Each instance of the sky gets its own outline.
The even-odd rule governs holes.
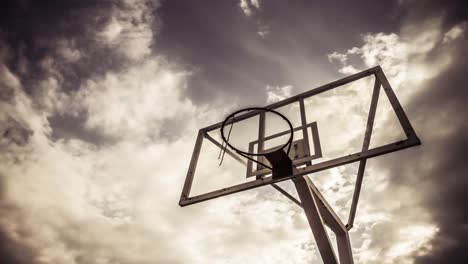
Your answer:
[[[468,199],[468,157],[466,71],[468,16],[465,1],[408,0],[382,1],[277,1],[257,0],[225,1],[151,1],[147,0],[49,1],[2,1],[0,12],[0,256],[2,263],[284,263],[322,263],[302,210],[277,193],[261,188],[182,208],[177,205],[198,129],[222,120],[228,113],[245,106],[265,105],[377,65],[382,67],[422,142],[421,146],[369,160],[355,223],[350,233],[355,263],[467,263],[468,213],[465,203]],[[344,211],[351,193],[355,164],[328,171],[327,177],[317,177],[317,184],[339,212]],[[332,98],[340,109],[343,102],[338,95]]]

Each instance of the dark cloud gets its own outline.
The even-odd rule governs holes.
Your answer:
[[[77,116],[74,116],[66,114],[57,114],[48,118],[48,121],[53,128],[54,128],[51,135],[51,139],[54,141],[61,139],[79,138],[79,139],[96,144],[97,145],[102,145],[110,143],[115,142],[115,140],[108,136],[104,136],[97,132],[97,131],[84,128],[83,124],[85,124],[87,117],[84,113]]]
[[[14,89],[5,85],[4,85],[0,91],[0,100],[3,101],[7,101],[11,100],[14,96]]]
[[[468,239],[468,212],[466,204],[468,200],[468,165],[466,161],[468,156],[468,139],[466,119],[468,112],[466,105],[468,98],[468,92],[466,88],[468,81],[466,74],[467,64],[465,59],[455,60],[453,65],[439,77],[431,81],[424,93],[417,96],[410,106],[418,115],[417,123],[422,135],[427,135],[423,140],[423,144],[427,145],[419,162],[415,164],[418,168],[430,167],[430,170],[422,169],[420,175],[413,175],[423,182],[430,181],[424,203],[432,213],[434,220],[441,229],[433,244],[433,249],[430,255],[419,259],[417,263],[468,263],[468,255],[466,243]],[[468,40],[467,36],[459,42],[461,46],[454,52],[454,58],[466,58],[468,54],[468,49],[465,44]]]
[[[34,263],[37,256],[37,252],[32,248],[19,242],[11,236],[11,232],[5,228],[8,225],[0,225],[0,259],[2,263],[9,264],[27,264]],[[3,216],[7,214],[10,216],[14,215],[17,217],[18,208],[10,204],[5,203],[2,198],[2,200],[0,203],[0,212]],[[14,231],[23,235],[28,231],[20,229]],[[2,190],[1,181],[0,184],[0,197],[1,199]],[[5,176],[0,173],[0,178],[3,178]]]
[[[33,133],[33,131],[25,127],[15,120],[13,119],[9,119],[6,128],[2,132],[2,136],[6,139],[8,143],[12,143],[17,145],[19,146],[23,146],[27,145],[30,137]]]
[[[189,1],[166,1],[160,10],[162,25],[160,37],[155,46],[156,51],[168,54],[193,68],[194,72],[188,90],[188,95],[196,101],[206,102],[220,97],[231,98],[241,98],[245,104],[265,104],[265,86],[270,85],[291,85],[300,90],[305,90],[336,78],[333,66],[328,62],[326,54],[336,50],[341,50],[351,47],[359,42],[363,33],[372,32],[387,32],[397,29],[399,22],[396,1],[386,1],[377,5],[371,1],[352,2],[346,1],[293,1],[286,4],[282,1],[261,1],[260,9],[251,16],[245,16],[237,2],[205,1],[201,2]],[[267,31],[263,38],[259,33],[262,29]]]
[[[59,92],[71,93],[78,90],[89,80],[95,80],[110,72],[124,71],[130,64],[127,57],[115,48],[99,39],[99,35],[109,23],[117,10],[125,10],[134,6],[126,6],[123,2],[117,1],[98,0],[94,1],[26,1],[7,1],[3,3],[0,12],[0,42],[2,54],[2,61],[14,75],[20,79],[22,87],[38,108],[44,107],[35,98],[41,95],[41,82],[54,78],[57,82]],[[52,112],[48,118],[53,129],[52,139],[77,137],[95,144],[105,144],[107,141],[95,131],[89,131],[84,128],[84,123],[87,118],[85,114],[79,115],[57,114]],[[0,99],[8,101],[14,94],[12,89],[0,89]],[[75,52],[76,60],[67,60],[62,53],[64,49],[72,49],[68,52]],[[155,3],[144,2],[150,10],[158,8]],[[130,22],[136,24],[138,20]],[[133,37],[131,31],[129,38]]]
[[[466,119],[468,112],[466,105],[468,94],[466,87],[468,80],[466,73],[467,64],[465,59],[455,59],[468,57],[468,49],[465,44],[468,39],[465,32],[463,39],[458,39],[456,43],[450,46],[440,45],[428,54],[429,64],[431,59],[445,53],[443,49],[449,49],[454,59],[453,63],[437,77],[426,82],[420,92],[414,95],[410,103],[405,107],[416,130],[422,142],[421,146],[415,149],[407,150],[379,159],[380,167],[388,169],[392,189],[401,186],[414,186],[414,201],[402,201],[402,213],[415,203],[419,203],[430,212],[432,220],[439,229],[428,255],[416,257],[416,263],[468,263],[468,255],[466,243],[468,236],[468,211],[465,206],[468,199],[468,165],[466,161],[468,154],[468,139]]]
[[[0,230],[0,258],[2,261],[2,263],[11,264],[27,264],[34,263],[34,259],[35,255],[31,249],[24,246],[16,242],[12,239],[2,230]]]
[[[468,49],[466,45],[468,39],[465,28],[464,36],[454,44],[447,47],[440,45],[427,55],[429,65],[437,57],[444,53],[442,49],[451,49],[453,64],[437,77],[425,83],[425,87],[417,94],[413,98],[407,109],[408,113],[413,113],[412,120],[417,131],[422,141],[422,146],[415,150],[403,152],[391,161],[385,159],[385,167],[391,168],[390,178],[394,185],[414,186],[424,194],[420,202],[431,213],[432,218],[439,230],[427,255],[416,257],[416,263],[468,263],[468,255],[466,243],[468,239],[468,212],[466,205],[468,198],[468,165],[466,161],[468,154],[468,139],[466,119],[468,112],[466,105],[468,98],[468,91],[465,86],[468,81],[466,73],[467,64],[465,59],[468,55]],[[409,25],[430,17],[444,17],[442,27],[444,31],[448,31],[455,25],[468,20],[466,1],[404,1],[403,7],[407,8],[408,15],[406,21]]]
[[[236,2],[230,2],[210,1],[199,3],[192,1],[166,1],[160,10],[162,25],[160,39],[156,44],[155,49],[163,52],[173,58],[178,58],[181,64],[185,64],[194,71],[187,91],[190,97],[197,101],[206,101],[216,97],[233,95],[235,91],[244,92],[251,92],[254,96],[259,95],[259,91],[253,90],[266,86],[262,83],[258,83],[256,79],[272,79],[281,78],[281,74],[273,64],[267,64],[263,61],[254,58],[256,56],[243,47],[244,43],[252,42],[252,47],[263,44],[256,32],[256,23],[243,15]]]
[[[102,45],[96,36],[109,22],[115,10],[124,10],[128,7],[118,1],[102,0],[95,0],[81,1],[77,0],[67,1],[9,1],[3,2],[0,12],[0,36],[9,47],[11,52],[5,61],[10,70],[21,78],[25,91],[30,95],[37,86],[37,81],[52,76],[58,79],[63,90],[68,91],[78,90],[83,81],[91,78],[101,76],[107,72],[121,70],[128,66],[126,58],[112,47]],[[82,54],[77,62],[72,62],[59,58],[61,45],[70,46]],[[52,65],[53,69],[44,66],[40,63],[47,57],[53,58]],[[148,8],[156,8],[156,6],[146,2]]]
[[[110,51],[102,51],[95,48],[96,44],[92,33],[102,28],[108,20],[112,10],[112,1],[104,1],[5,1],[0,12],[0,31],[4,39],[12,49],[12,53],[6,63],[13,72],[21,77],[26,91],[31,93],[36,81],[50,75],[47,68],[41,67],[40,61],[49,56],[53,56],[57,51],[58,41],[67,40],[75,42],[75,45],[87,54],[80,63],[69,63],[60,67],[62,84],[64,88],[75,89],[79,86],[81,80],[117,65],[108,59]]]
[[[440,0],[430,0],[422,1],[406,0],[401,1],[401,10],[404,14],[405,22],[410,23],[417,21],[421,21],[430,17],[436,17],[443,16],[445,17],[444,24],[445,29],[449,28],[454,25],[462,21],[467,19],[468,15],[468,5],[466,1],[462,0],[452,0],[448,1]]]
[[[95,37],[96,32],[102,29],[108,21],[112,11],[113,5],[112,1],[24,1],[4,1],[0,10],[0,34],[4,48],[9,53],[4,57],[2,62],[20,79],[23,89],[34,101],[39,89],[40,81],[45,80],[51,77],[56,79],[61,89],[66,92],[77,90],[84,81],[94,76],[98,76],[110,70],[124,67],[118,56],[113,56],[113,52],[109,49],[99,47]],[[74,48],[77,52],[82,53],[78,63],[67,61],[60,57],[60,45]],[[74,123],[82,125],[81,120],[74,118],[68,122],[59,122],[65,120],[58,117],[52,117],[54,124],[54,135],[60,134],[60,131],[70,131],[69,124]],[[7,99],[13,95],[9,90],[2,90],[1,97]],[[50,57],[50,65],[43,66],[43,61]],[[85,139],[92,139],[84,132],[81,136]],[[74,136],[81,132],[75,132]]]

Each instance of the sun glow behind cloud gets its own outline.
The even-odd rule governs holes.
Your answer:
[[[364,37],[365,44],[361,47],[355,47],[342,54],[337,52],[329,55],[330,61],[337,61],[341,63],[341,73],[348,73],[350,68],[357,71],[357,67],[349,63],[349,56],[359,56],[366,67],[378,64],[382,65],[395,89],[405,105],[416,94],[425,88],[426,82],[442,74],[453,61],[452,48],[447,36],[463,28],[464,24],[456,25],[447,32],[442,32],[441,17],[425,21],[421,24],[404,27],[400,35],[394,34],[385,35],[381,33]],[[375,194],[372,202],[365,195],[361,201],[357,221],[369,227],[360,226],[365,228],[360,237],[366,238],[358,251],[357,259],[364,263],[413,263],[413,257],[427,254],[431,249],[431,243],[438,231],[438,227],[432,223],[428,212],[423,210],[418,204],[419,198],[406,189],[407,187],[402,186],[393,191],[397,200],[411,201],[412,210],[419,212],[418,217],[409,212],[402,215],[401,210],[405,207],[394,202],[385,202],[385,209],[380,209],[385,217],[375,221],[368,221],[373,218],[368,214],[372,207],[378,205]],[[389,229],[385,228],[389,236],[383,239],[392,241],[387,249],[380,241],[378,247],[372,246],[374,240],[382,241],[374,234],[382,224],[378,223],[388,223]],[[385,182],[387,177],[380,172],[374,171],[371,165],[369,174],[366,179],[381,175],[375,184]],[[437,47],[441,51],[435,57],[429,58],[428,54]],[[379,192],[381,188],[373,189],[372,184],[367,183],[369,188]],[[379,260],[386,255],[385,262]],[[366,188],[365,181],[362,187]],[[462,33],[453,34],[458,36]],[[432,163],[437,161],[426,161]],[[400,194],[395,195],[395,191]],[[395,230],[397,234],[392,234]],[[425,30],[421,31],[422,26]],[[384,187],[382,191],[388,188]]]
[[[394,263],[396,260],[403,259],[407,256],[409,256],[417,252],[417,254],[425,254],[430,251],[430,244],[428,243],[435,235],[438,230],[436,227],[429,225],[409,225],[401,228],[398,233],[401,242],[394,245],[390,248],[386,256],[387,258],[387,263]],[[412,263],[412,260],[403,261],[399,263]]]

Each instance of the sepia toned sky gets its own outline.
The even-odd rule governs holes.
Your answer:
[[[221,120],[231,111],[245,106],[264,105],[380,64],[386,74],[422,142],[421,146],[369,160],[355,225],[350,234],[355,263],[468,263],[467,242],[468,236],[468,168],[467,103],[468,9],[464,1],[408,0],[380,1],[273,1],[261,0],[217,1],[145,0],[51,1],[2,1],[0,14],[0,262],[16,264],[35,263],[119,264],[136,263],[322,263],[302,210],[279,194],[258,189],[183,208],[177,205],[198,129]],[[330,170],[320,183],[324,194],[341,213],[349,203],[355,164]]]

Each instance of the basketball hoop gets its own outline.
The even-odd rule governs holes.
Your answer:
[[[290,151],[293,140],[293,136],[294,130],[292,125],[290,121],[282,114],[274,110],[266,108],[258,107],[252,107],[241,109],[227,116],[223,122],[220,129],[222,139],[224,143],[239,154],[254,162],[272,170],[273,178],[288,176],[292,174],[292,161],[288,156]],[[239,149],[235,147],[229,143],[229,134],[227,138],[224,133],[224,128],[232,118],[232,125],[235,121],[237,115],[243,112],[247,112],[249,111],[257,111],[260,115],[265,112],[270,112],[280,117],[288,124],[289,128],[289,137],[285,144],[277,147],[272,150],[268,151],[260,153],[247,152]],[[271,163],[271,167],[251,157],[254,156],[263,156]],[[284,150],[287,146],[287,151],[285,152]],[[232,126],[230,130],[231,132]]]

